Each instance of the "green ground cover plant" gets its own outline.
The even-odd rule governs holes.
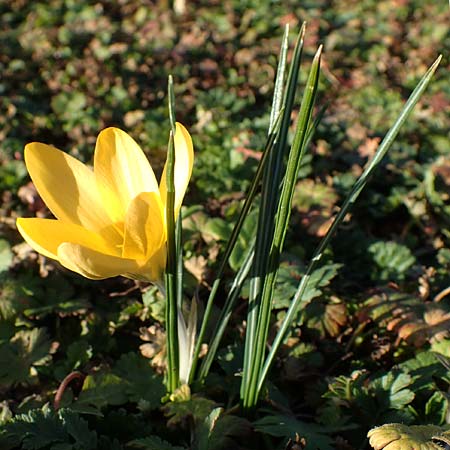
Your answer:
[[[1,3],[0,60],[0,449],[295,449],[438,449],[448,447],[449,325],[449,161],[448,4],[393,0],[352,2],[187,2],[184,13],[171,5],[136,2],[12,1]],[[194,140],[195,165],[180,219],[167,206],[168,254],[165,288],[121,277],[98,281],[87,280],[34,252],[21,238],[15,226],[17,217],[52,217],[27,175],[23,154],[24,145],[33,141],[52,143],[89,165],[98,131],[112,125],[128,131],[150,157],[156,173],[161,174],[169,141],[167,199],[174,193],[171,167],[175,119],[185,124]],[[187,384],[179,381],[180,352],[178,311],[183,311],[186,328],[200,333],[190,349],[194,356]],[[441,52],[444,56],[436,73],[437,63],[427,71]],[[250,191],[249,211],[240,217]],[[299,81],[294,73],[301,58]]]

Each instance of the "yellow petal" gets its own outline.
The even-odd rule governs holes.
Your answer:
[[[175,214],[175,218],[177,218],[179,210],[182,204],[185,193],[191,176],[194,156],[192,140],[188,132],[184,126],[177,122],[176,125],[176,132],[174,137],[175,157],[174,179],[175,185],[175,200],[174,204]],[[159,188],[163,205],[166,205],[167,192],[166,179],[167,162],[162,174]]]
[[[165,250],[164,245],[150,260],[139,261],[132,259],[123,258],[107,255],[79,245],[67,243],[62,243],[58,249],[58,259],[63,266],[88,278],[98,280],[122,275],[133,279],[137,279],[147,281],[160,281],[165,263]]]
[[[121,274],[133,279],[141,280],[146,281],[151,281],[157,284],[163,284],[163,275],[165,268],[166,264],[166,260],[167,254],[166,245],[162,245],[148,260],[142,261],[138,261],[139,269],[133,272],[125,273]]]
[[[94,159],[94,170],[98,188],[108,211],[113,221],[123,222],[130,202],[141,192],[158,192],[158,187],[154,173],[145,155],[136,142],[125,132],[117,128],[107,128],[99,134],[96,145]]]
[[[159,192],[144,192],[135,197],[131,203],[128,209],[125,221],[124,232],[124,241],[122,257],[134,259],[147,259],[155,253],[165,242],[165,233],[162,204]]]
[[[111,227],[111,221],[103,208],[101,199],[97,189],[93,172],[84,164],[67,154],[45,144],[37,143],[30,143],[25,148],[25,163],[37,190],[48,207],[55,216],[64,222],[78,225],[95,232],[101,232],[107,240],[115,242],[121,239],[119,234]]]
[[[63,243],[58,248],[58,259],[63,266],[84,276],[91,279],[103,279],[117,276],[123,273],[136,271],[139,267],[135,260],[121,258],[105,254],[77,244]]]
[[[90,231],[78,225],[63,222],[58,220],[34,218],[19,218],[16,223],[19,231],[25,240],[33,249],[47,257],[54,259],[58,259],[58,248],[62,243],[67,242],[79,244],[105,253],[114,254],[119,254],[120,249],[115,249],[111,246],[98,234]]]

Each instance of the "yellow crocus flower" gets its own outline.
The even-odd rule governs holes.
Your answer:
[[[129,278],[157,282],[161,281],[166,262],[166,244],[167,234],[165,222],[166,184],[166,166],[163,171],[159,187],[151,166],[138,144],[125,132],[117,128],[107,128],[99,134],[95,149],[93,170],[68,154],[42,143],[31,143],[26,146],[24,155],[27,168],[37,190],[56,219],[26,218],[17,219],[18,230],[33,249],[45,256],[57,260],[65,267],[90,279],[101,279],[122,275]],[[177,123],[174,139],[175,155],[175,213],[177,217],[191,175],[193,162],[193,147],[191,137],[183,125]]]

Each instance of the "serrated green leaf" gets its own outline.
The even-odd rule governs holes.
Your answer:
[[[216,217],[211,219],[206,222],[203,232],[210,235],[215,240],[222,240],[226,241],[230,236],[232,229],[231,224],[224,220]]]
[[[202,424],[198,427],[199,431],[197,433],[197,446],[198,450],[207,450],[209,446],[209,440],[219,418],[224,409],[219,407],[212,410],[210,414],[206,417]]]
[[[407,374],[403,373],[400,373],[395,379],[392,383],[390,387],[390,391],[393,393],[397,393],[402,390],[411,385],[413,380],[411,376]]]
[[[165,319],[165,313],[166,303],[163,295],[159,291],[159,289],[155,287],[147,290],[143,293],[142,298],[144,306],[149,309],[149,313],[151,317],[161,323],[164,323]]]
[[[46,330],[42,328],[35,328],[31,330],[23,330],[16,333],[10,341],[0,344],[0,385],[7,386],[28,381],[32,378],[30,371],[33,367],[45,364],[51,359],[50,352],[51,343],[48,337]]]
[[[122,356],[114,368],[112,372],[95,374],[87,376],[83,384],[83,387],[77,399],[71,406],[74,411],[97,415],[101,415],[101,409],[109,405],[117,406],[129,402],[134,402],[139,404],[146,410],[157,409],[161,404],[161,399],[165,393],[162,377],[156,374],[150,365],[148,360],[137,354],[129,353]]]
[[[193,450],[226,450],[237,447],[237,443],[242,441],[243,437],[250,431],[250,424],[244,419],[233,415],[223,414],[223,408],[215,408],[198,427],[196,433],[196,439],[194,445]]]
[[[306,442],[305,450],[316,450],[317,448],[321,450],[334,450],[333,439],[327,435],[325,427],[311,423],[302,422],[293,417],[280,414],[275,415],[270,415],[256,421],[253,424],[256,430],[262,433],[268,434],[273,436],[289,438],[295,438],[297,434],[301,437],[305,438]]]
[[[21,286],[16,280],[7,277],[6,273],[0,274],[0,316],[4,321],[14,319],[24,308],[28,299]]]
[[[298,282],[302,275],[302,271],[299,265],[295,263],[281,263],[275,289],[274,304],[274,309],[289,307],[292,297],[295,293],[298,286]],[[337,274],[342,264],[332,263],[334,264],[327,264],[315,270],[311,276],[303,297],[303,302],[307,303],[322,294],[322,288],[326,287]]]
[[[445,368],[450,371],[450,339],[444,339],[437,342],[433,342],[432,349],[434,355]]]
[[[155,372],[151,366],[148,359],[143,358],[142,356],[135,353],[129,353],[122,356],[113,370],[124,382],[124,390],[130,402],[146,402],[146,409],[155,409],[161,406],[161,399],[165,393],[165,389],[162,377]]]
[[[358,370],[360,371],[354,371],[348,376],[342,375],[335,378],[333,380],[328,386],[328,391],[324,395],[325,398],[337,398],[340,400],[344,400],[348,403],[352,402],[360,396],[363,390],[363,386],[367,381],[368,374],[364,371]]]
[[[390,396],[390,406],[394,409],[401,409],[412,402],[415,398],[415,394],[412,390],[405,389],[395,393]]]
[[[157,436],[149,436],[149,437],[138,439],[131,441],[127,444],[127,448],[133,448],[143,450],[187,450],[185,447],[175,446]]]
[[[193,395],[189,401],[180,401],[168,403],[164,408],[167,416],[169,416],[168,425],[172,426],[181,423],[189,417],[197,424],[203,422],[206,418],[216,406],[215,402],[204,397]]]
[[[73,285],[60,275],[55,274],[46,278],[45,281],[37,280],[32,278],[23,280],[21,288],[29,295],[23,313],[27,317],[32,319],[45,317],[50,314],[58,314],[62,315],[79,314],[86,312],[91,306],[87,299],[77,295]]]
[[[428,399],[425,405],[425,415],[428,422],[436,424],[441,425],[445,423],[449,408],[449,398],[441,392],[437,391]]]
[[[7,423],[1,430],[2,438],[7,437],[12,442],[16,442],[16,445],[21,444],[21,448],[28,450],[38,450],[47,448],[51,445],[51,449],[90,450],[96,450],[97,446],[97,440],[96,433],[89,430],[87,423],[72,411],[66,409],[55,412],[46,404],[42,409],[35,409],[30,411],[26,414],[21,414],[16,416]]]
[[[98,442],[98,450],[124,450],[124,448],[117,439],[113,439],[109,438],[103,435],[99,437]]]
[[[94,414],[98,414],[101,409],[108,405],[120,405],[126,403],[128,399],[125,392],[126,382],[118,376],[111,373],[101,373],[94,375],[88,375],[84,381],[82,390],[79,395],[77,400],[71,407],[74,411]]]
[[[368,247],[368,251],[371,255],[375,264],[376,268],[372,275],[374,279],[389,280],[403,280],[407,271],[415,264],[416,260],[410,249],[404,245],[394,242],[387,242],[379,241],[372,244]]]
[[[57,362],[54,368],[54,372],[56,377],[62,379],[69,373],[73,371],[78,369],[88,363],[88,361],[92,358],[93,354],[93,350],[91,346],[87,341],[83,340],[77,340],[70,344],[66,352],[66,359]]]
[[[92,346],[87,342],[83,340],[73,342],[68,348],[67,351],[67,358],[71,364],[71,369],[74,370],[78,368],[82,365],[87,363],[93,355]]]
[[[74,412],[68,409],[58,409],[58,415],[61,420],[64,427],[68,434],[75,440],[74,449],[81,450],[95,450],[97,447],[97,436],[96,432],[89,430],[87,421],[82,419]]]
[[[389,373],[373,381],[373,386],[375,390],[375,395],[386,404],[386,408],[388,408],[400,410],[413,401],[415,397],[415,393],[407,387],[412,386],[413,380],[410,374],[390,372]]]
[[[68,435],[58,417],[54,415],[48,406],[40,410],[32,410],[26,414],[21,414],[16,416],[8,423],[4,426],[3,434],[21,444],[22,448],[26,450],[40,450],[51,444],[59,442],[64,442],[68,440]]]

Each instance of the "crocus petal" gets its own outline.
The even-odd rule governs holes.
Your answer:
[[[96,251],[81,245],[69,243],[63,243],[58,248],[58,259],[63,266],[80,274],[90,279],[103,279],[120,275],[124,273],[132,273],[138,271],[139,266],[135,260],[112,256]]]
[[[165,265],[166,252],[164,246],[160,249],[148,260],[137,260],[118,257],[105,254],[80,245],[68,243],[63,243],[58,248],[58,259],[63,266],[82,275],[87,278],[98,280],[122,275],[129,278],[147,281],[160,281]]]
[[[111,246],[98,234],[88,230],[78,225],[63,222],[58,220],[35,218],[19,218],[16,223],[19,231],[26,241],[33,249],[47,257],[54,259],[58,259],[58,247],[65,242],[69,242],[79,244],[111,255],[118,254],[119,249],[115,249]]]
[[[103,237],[110,242],[116,242],[121,239],[119,234],[111,226],[111,221],[103,206],[96,184],[93,172],[84,164],[67,154],[45,144],[37,143],[30,143],[25,148],[25,160],[28,171],[38,192],[50,210],[56,217],[64,222],[78,225],[95,232],[102,232]]]
[[[142,261],[138,261],[139,266],[140,266],[138,270],[133,272],[123,273],[122,275],[126,276],[126,277],[143,281],[150,281],[157,285],[157,286],[164,285],[163,279],[163,275],[166,265],[166,259],[167,255],[166,246],[162,245],[148,260]]]
[[[174,177],[175,189],[175,203],[174,201],[175,218],[177,217],[185,194],[192,171],[194,154],[192,140],[188,132],[184,126],[177,122],[176,125],[176,132],[174,137],[175,157]],[[167,192],[166,179],[167,162],[162,174],[159,188],[163,204],[166,205]]]
[[[130,202],[141,192],[158,192],[158,185],[154,173],[144,153],[135,141],[126,133],[119,129],[110,127],[104,130],[99,134],[96,145],[94,159],[94,171],[98,187],[107,209],[113,221],[123,222]]]
[[[135,197],[130,204],[125,218],[124,235],[124,242],[122,255],[124,258],[139,259],[147,259],[155,253],[165,243],[165,234],[163,214],[163,208],[159,192],[144,192]]]

